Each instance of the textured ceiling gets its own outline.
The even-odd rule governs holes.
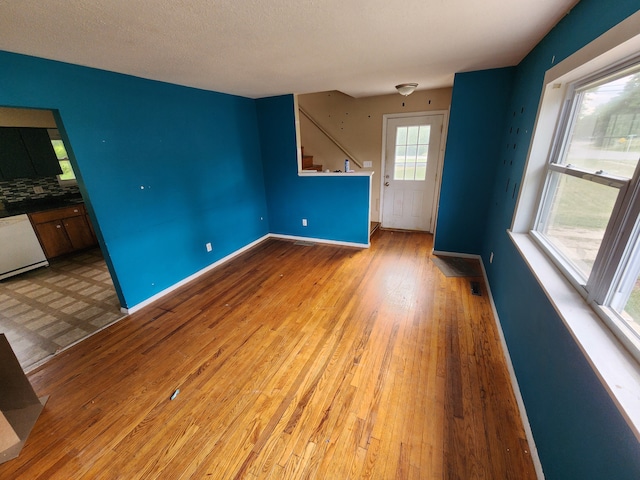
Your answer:
[[[451,86],[455,72],[515,65],[575,4],[576,0],[170,0],[0,0],[0,49],[114,71],[151,79],[255,98],[283,94],[338,90],[356,97],[394,93],[395,84],[416,81],[421,89]]]

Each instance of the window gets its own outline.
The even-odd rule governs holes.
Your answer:
[[[640,167],[639,123],[640,105],[640,12],[637,12],[548,70],[545,75],[541,98],[515,212],[509,233],[511,239],[557,313],[635,433],[640,439],[640,299],[638,281],[640,274]]]
[[[613,318],[615,325],[621,327],[622,333],[636,342],[640,339],[640,224],[639,220],[640,204],[638,161],[640,157],[640,65],[628,63],[597,75],[574,82],[568,86],[564,107],[561,112],[546,171],[546,179],[532,233],[558,265],[581,290],[586,299],[602,309],[602,314]]]
[[[396,136],[394,168],[394,180],[411,180],[424,181],[426,178],[430,131],[431,125],[415,125],[411,126],[398,127]]]
[[[77,181],[63,141],[58,130],[56,129],[48,129],[48,131],[54,150],[62,171],[62,174],[58,175],[58,183],[62,186],[77,185]]]

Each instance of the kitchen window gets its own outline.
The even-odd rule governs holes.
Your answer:
[[[48,129],[48,131],[54,150],[62,171],[62,174],[57,175],[58,182],[60,186],[64,186],[77,185],[77,181],[65,146],[58,129]]]

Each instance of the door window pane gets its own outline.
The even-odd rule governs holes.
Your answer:
[[[398,127],[397,132],[397,136],[396,145],[406,145],[407,143],[407,127]]]
[[[419,126],[410,126],[412,127],[408,127],[407,144],[414,144],[414,145],[418,143]]]
[[[396,151],[394,173],[394,180],[413,181],[426,181],[426,175],[430,130],[430,125],[414,125],[416,126],[398,127],[396,135]]]
[[[405,170],[405,179],[411,180],[414,179],[415,175],[415,163],[410,163],[412,164],[407,163]]]
[[[420,127],[419,138],[418,143],[422,145],[428,145],[429,143],[430,130],[430,126],[427,126],[423,125]]]

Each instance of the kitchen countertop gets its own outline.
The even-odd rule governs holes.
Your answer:
[[[5,203],[3,208],[0,202],[0,218],[4,218],[18,215],[38,212],[75,205],[83,203],[82,197],[78,194],[71,195],[68,195],[27,200],[20,202]]]

